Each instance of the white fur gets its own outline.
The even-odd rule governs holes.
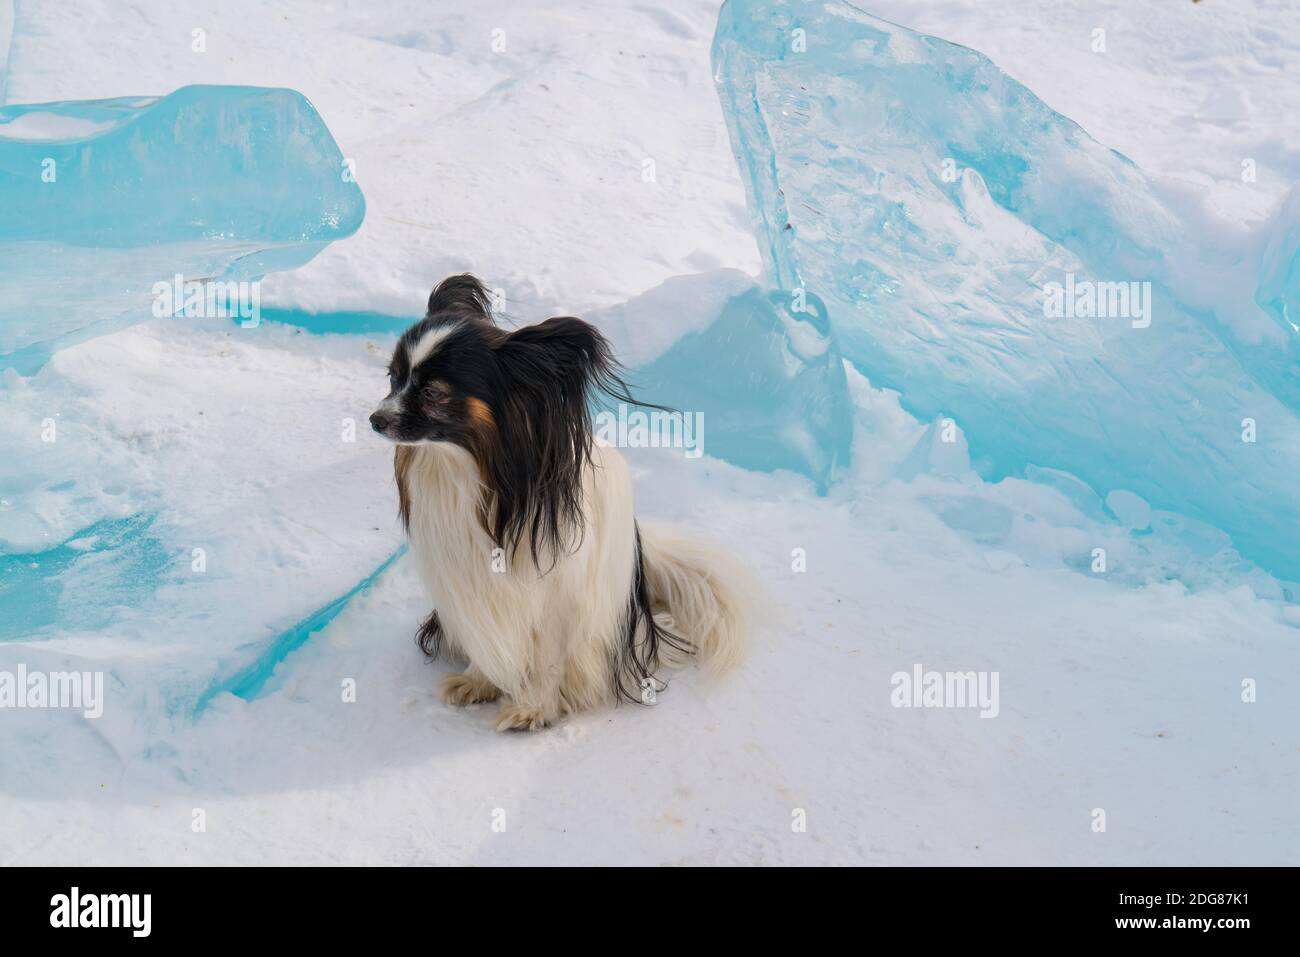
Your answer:
[[[657,614],[661,609],[666,617],[660,619],[669,629],[690,639],[700,661],[711,675],[720,676],[735,669],[742,663],[751,627],[752,609],[760,603],[747,573],[731,556],[719,549],[666,529],[642,525],[641,537],[649,593]],[[669,665],[680,664],[680,657],[674,658],[671,654],[664,659]]]
[[[596,446],[584,475],[584,533],[577,549],[537,569],[525,544],[510,559],[497,549],[478,519],[482,489],[476,464],[468,451],[447,442],[414,446],[407,475],[411,547],[449,645],[471,663],[466,673],[447,677],[443,694],[452,704],[506,697],[497,721],[498,730],[542,727],[568,712],[597,708],[614,700],[613,660],[624,639],[636,554],[632,488],[627,466],[616,450]],[[740,573],[722,554],[669,533],[642,530],[652,604],[698,647],[706,665],[717,671],[735,666],[742,656],[747,628]]]
[[[455,324],[449,324],[426,331],[418,342],[408,350],[408,362],[411,369],[417,368],[437,347],[445,338],[455,331]]]

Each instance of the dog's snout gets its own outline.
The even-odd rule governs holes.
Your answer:
[[[376,411],[370,415],[369,420],[374,430],[381,433],[385,431],[391,423],[390,417],[382,411]]]

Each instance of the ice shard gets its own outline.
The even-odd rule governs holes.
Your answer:
[[[621,359],[633,368],[631,377],[637,398],[681,410],[700,423],[699,451],[749,469],[768,471],[783,469],[809,476],[824,491],[838,467],[847,463],[852,434],[852,410],[842,361],[826,323],[824,307],[815,296],[789,295],[764,289],[741,272],[724,270],[675,278],[627,302],[589,316],[611,338]]]
[[[1165,203],[1133,162],[1101,145],[975,51],[882,21],[841,0],[727,0],[712,44],[715,77],[771,285],[820,296],[839,349],[877,385],[900,390],[906,408],[924,420],[950,414],[968,438],[973,464],[988,478],[1022,474],[1031,466],[1072,472],[1103,495],[1129,490],[1154,506],[1209,522],[1229,532],[1239,551],[1290,580],[1300,580],[1300,344],[1296,326],[1296,240],[1300,209],[1292,197],[1263,241],[1251,247],[1218,245]]]
[[[162,97],[0,106],[0,366],[32,371],[58,346],[159,315],[158,283],[225,284],[252,281],[272,271],[297,268],[330,243],[355,232],[364,217],[365,201],[335,141],[311,104],[295,90],[191,85]]]

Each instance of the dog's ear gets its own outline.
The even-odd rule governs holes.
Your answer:
[[[433,290],[428,301],[427,314],[431,316],[447,312],[453,312],[492,321],[490,296],[483,285],[477,278],[470,274],[460,274],[448,277],[439,283]]]
[[[591,325],[574,317],[558,317],[502,336],[494,346],[501,383],[495,418],[501,446],[511,454],[495,456],[488,469],[495,502],[492,533],[507,549],[525,541],[539,567],[547,556],[553,561],[582,535],[582,478],[593,447],[590,400],[597,391],[626,402],[634,402],[618,372],[619,367],[605,338]]]
[[[587,423],[587,402],[598,391],[618,400],[635,403],[619,373],[619,366],[607,341],[593,325],[575,317],[555,317],[538,324],[521,329],[505,337],[497,346],[497,353],[508,384],[522,391],[547,393],[565,407],[568,419]]]

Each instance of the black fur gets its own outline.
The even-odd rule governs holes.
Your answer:
[[[436,611],[432,611],[417,631],[416,638],[417,643],[423,652],[431,658],[437,658],[442,651],[444,639],[444,633]]]
[[[450,314],[457,313],[491,321],[491,308],[490,297],[480,281],[471,274],[460,274],[446,278],[433,289],[427,303],[427,317],[442,316],[447,318]]]
[[[645,561],[638,527],[635,534],[636,556],[633,585],[631,590],[623,644],[619,647],[614,664],[616,696],[638,703],[645,703],[642,692],[649,681],[656,692],[665,690],[667,683],[659,683],[655,675],[658,669],[661,643],[692,654],[695,650],[687,640],[661,627],[654,619],[645,573]]]
[[[503,453],[490,463],[490,482],[495,498],[492,535],[510,551],[526,540],[534,562],[539,563],[576,547],[581,542],[582,477],[589,464],[593,441],[589,403],[596,392],[624,402],[634,403],[605,339],[590,325],[575,317],[557,317],[515,332],[501,341],[496,350],[503,388],[497,415]]]

